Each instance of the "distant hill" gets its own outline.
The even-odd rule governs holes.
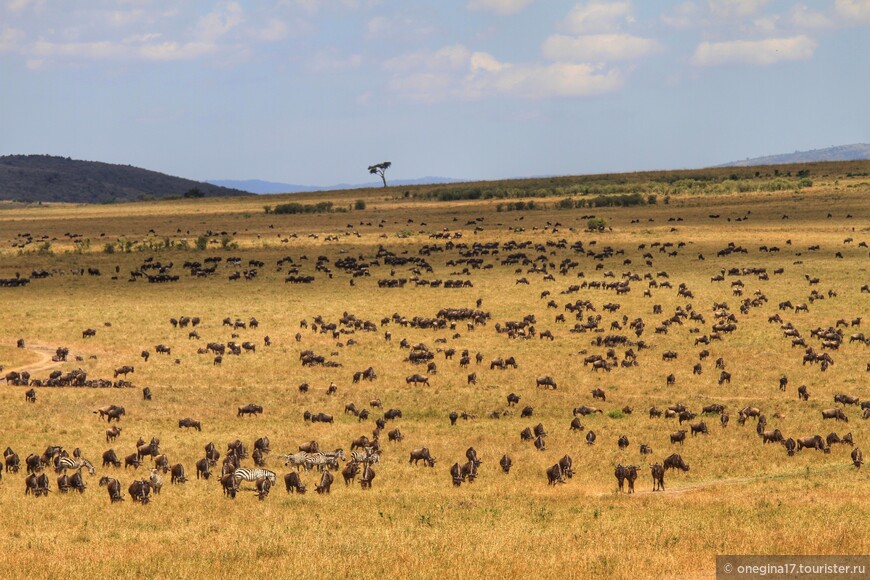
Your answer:
[[[339,184],[324,186],[308,186],[258,180],[223,180],[213,179],[206,182],[219,186],[237,189],[257,194],[271,194],[328,191],[382,187],[382,182],[378,181],[356,184]],[[464,182],[465,180],[450,178],[429,176],[418,179],[387,181],[388,185],[393,186],[418,185],[452,183]]]
[[[806,151],[798,151],[788,154],[783,154],[760,157],[727,163],[717,167],[742,167],[749,166],[806,163],[814,162],[866,160],[870,159],[870,144],[853,144]]]
[[[0,200],[42,201],[84,203],[106,203],[181,196],[195,188],[208,197],[250,195],[245,191],[221,187],[210,184],[172,176],[127,165],[120,165],[43,155],[14,155],[0,157]]]

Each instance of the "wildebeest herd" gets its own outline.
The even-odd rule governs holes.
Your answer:
[[[462,385],[473,390],[481,379],[507,382],[522,395],[505,389],[507,405],[486,413],[485,419],[512,417],[528,422],[515,432],[519,440],[547,453],[549,432],[558,429],[581,435],[587,448],[616,447],[625,459],[612,467],[617,490],[633,493],[641,470],[649,469],[652,491],[664,491],[667,470],[690,471],[681,454],[695,438],[714,437],[725,429],[746,429],[745,445],[781,445],[785,458],[807,449],[829,454],[835,444],[851,448],[851,464],[860,469],[864,459],[851,433],[816,434],[825,422],[848,423],[851,418],[870,419],[870,402],[854,392],[839,392],[817,412],[818,420],[799,432],[784,433],[777,412],[747,404],[691,400],[684,396],[677,369],[690,370],[694,378],[712,371],[720,388],[753,381],[741,363],[712,353],[747,325],[768,325],[770,335],[798,350],[791,359],[771,362],[782,373],[777,384],[756,387],[794,395],[805,405],[821,404],[810,385],[789,383],[789,370],[809,365],[821,375],[841,360],[864,355],[870,340],[861,332],[862,314],[868,310],[862,287],[819,289],[824,277],[797,257],[821,248],[793,250],[806,285],[788,288],[791,299],[769,304],[768,289],[785,268],[770,269],[751,261],[773,250],[767,246],[751,249],[731,242],[696,257],[697,267],[711,271],[710,286],[729,285],[733,300],[700,304],[695,289],[665,268],[668,259],[690,252],[688,241],[648,241],[632,247],[563,238],[561,224],[548,224],[536,239],[465,243],[460,232],[443,243],[443,235],[415,247],[416,257],[381,245],[367,255],[284,256],[273,265],[286,282],[333,285],[379,275],[376,293],[405,292],[414,287],[445,289],[444,301],[452,301],[450,290],[475,291],[474,276],[494,269],[517,278],[512,292],[530,292],[537,276],[547,289],[528,296],[541,302],[544,313],[517,313],[506,320],[484,307],[489,295],[469,305],[442,307],[421,303],[414,312],[388,314],[375,321],[346,312],[333,318],[313,313],[298,321],[292,341],[264,337],[244,341],[236,334],[270,326],[269,316],[229,316],[218,326],[234,333],[231,341],[203,340],[200,335],[214,334],[218,321],[187,315],[167,320],[173,330],[192,328],[183,340],[171,332],[163,343],[143,345],[141,365],[121,364],[114,369],[114,382],[89,380],[85,370],[54,371],[46,378],[31,377],[26,370],[5,373],[6,384],[28,386],[26,402],[37,403],[36,387],[134,386],[128,379],[149,364],[151,350],[167,358],[191,351],[208,356],[211,369],[233,356],[253,361],[275,342],[299,347],[293,364],[321,369],[345,385],[383,384],[378,362],[356,371],[345,370],[339,350],[326,349],[308,337],[325,338],[344,349],[368,342],[386,343],[407,373],[401,388],[426,389],[446,384],[445,371],[463,374]],[[306,493],[305,474],[317,473],[316,493],[329,494],[337,471],[347,486],[356,481],[370,490],[391,444],[408,438],[415,443],[407,464],[442,469],[455,488],[473,482],[489,470],[509,476],[518,459],[503,451],[500,459],[479,457],[474,447],[467,447],[463,460],[438,462],[427,442],[387,425],[404,417],[401,409],[383,407],[379,398],[359,407],[353,402],[344,403],[344,414],[314,408],[301,415],[306,425],[374,421],[375,429],[342,447],[324,448],[313,439],[282,455],[286,493]],[[194,465],[195,479],[217,480],[225,496],[235,498],[242,484],[248,482],[260,500],[267,498],[279,474],[269,468],[270,441],[263,435],[248,448],[237,438],[222,451],[213,442],[205,446]],[[564,425],[534,424],[535,407],[520,400],[571,389],[579,382],[575,375],[643,372],[655,363],[669,370],[660,378],[668,405],[598,386],[588,391],[587,403],[563,409]],[[161,493],[163,475],[170,474],[170,486],[188,482],[184,464],[170,461],[156,436],[138,441],[128,455],[108,448],[102,455],[103,469],[149,469],[149,476],[131,481],[126,494],[143,505]],[[44,470],[55,469],[57,490],[85,492],[83,469],[93,476],[95,467],[80,453],[54,445],[26,456],[25,493],[40,497],[53,489]],[[532,384],[511,383],[512,371],[547,367],[512,351],[521,341],[570,342],[574,349],[571,374],[536,373]],[[607,441],[583,424],[588,418],[607,417],[617,422],[637,409],[644,409],[667,451],[627,432]],[[242,274],[240,257],[214,256],[182,265],[193,282],[216,275],[221,261],[231,270],[228,279],[262,283],[258,273],[273,263],[251,259]],[[840,294],[857,295],[861,308],[811,328],[800,320],[817,302],[836,301]],[[163,263],[150,256],[130,272],[130,281],[180,282],[174,262]],[[105,432],[107,444],[124,437],[125,406],[110,404],[92,411],[111,425]],[[561,458],[539,475],[541,482],[557,487],[575,476],[572,456],[561,448]],[[443,419],[456,429],[479,418],[477,411],[443,408]],[[253,421],[272,410],[254,402],[235,407],[238,420]],[[113,503],[124,500],[123,484],[108,474],[100,479]],[[469,345],[484,332],[501,341],[502,349],[486,353]],[[208,422],[179,416],[177,428],[208,433]],[[619,300],[630,292],[644,294],[644,310],[632,311]],[[19,471],[19,456],[8,447],[5,456],[7,474]],[[155,385],[143,388],[143,400],[161,397],[161,389]],[[104,333],[89,327],[81,330],[82,341],[92,341]],[[662,295],[679,302],[667,308],[655,300]],[[335,398],[341,391],[332,381],[325,394]],[[397,336],[413,332],[416,337],[430,333],[432,341]],[[299,384],[299,396],[309,393],[309,383]],[[57,349],[62,363],[70,350]],[[282,329],[270,327],[273,336],[282,337]],[[639,452],[632,461],[633,440]],[[647,461],[657,452],[663,459]],[[620,262],[624,271],[611,270]]]

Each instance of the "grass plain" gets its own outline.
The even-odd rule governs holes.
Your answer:
[[[809,313],[780,312],[819,351],[810,329],[865,315],[860,332],[870,324],[868,250],[857,245],[870,239],[870,187],[851,165],[826,164],[812,185],[798,190],[709,194],[675,193],[651,206],[558,209],[552,195],[536,197],[535,211],[499,211],[499,198],[442,202],[404,193],[408,188],[264,198],[185,200],[100,206],[0,205],[0,279],[44,268],[54,274],[22,288],[0,288],[0,362],[7,370],[40,363],[36,351],[14,348],[19,337],[30,346],[66,346],[84,358],[51,368],[85,368],[91,377],[110,377],[114,367],[133,364],[135,389],[37,389],[37,404],[24,403],[23,387],[0,387],[0,443],[24,456],[53,444],[79,448],[96,464],[108,447],[126,456],[138,437],[158,436],[171,462],[184,464],[191,482],[169,485],[146,507],[128,501],[113,506],[96,480],[104,473],[120,479],[124,488],[148,472],[99,467],[84,495],[52,493],[46,498],[24,498],[24,474],[5,473],[0,486],[4,575],[175,577],[308,573],[316,576],[395,577],[713,577],[716,554],[870,554],[866,473],[851,466],[848,445],[834,445],[830,454],[806,450],[788,458],[781,445],[762,445],[752,422],[736,425],[737,408],[755,405],[788,437],[851,431],[858,447],[866,448],[870,430],[853,407],[846,425],[820,419],[838,391],[868,398],[868,345],[844,341],[827,372],[801,362],[801,354],[769,319],[781,301],[808,302]],[[218,482],[193,479],[195,463],[210,440],[224,453],[227,441],[268,436],[273,444],[267,466],[282,475],[288,471],[276,457],[313,438],[325,448],[343,447],[375,426],[341,412],[348,401],[364,408],[373,397],[404,413],[396,422],[406,440],[385,446],[372,491],[335,481],[331,495],[314,494],[315,474],[304,474],[308,495],[285,495],[282,482],[263,503],[247,487],[234,501],[223,498]],[[576,320],[554,322],[566,302],[592,300],[606,330],[612,321],[642,317],[647,324],[638,367],[596,373],[583,365],[579,350],[603,354],[607,349],[589,344],[598,333],[569,333]],[[472,288],[377,288],[379,278],[410,277],[409,266],[372,266],[371,277],[354,278],[333,265],[342,256],[371,261],[381,246],[400,256],[415,257],[425,245],[442,247],[426,256],[435,271],[421,278],[470,279]],[[720,429],[717,417],[706,417],[711,433],[671,446],[676,420],[648,419],[647,409],[680,402],[696,411],[713,401],[727,405],[732,424]],[[485,363],[464,369],[439,353],[429,386],[409,387],[404,377],[425,370],[405,362],[399,340],[483,353]],[[380,324],[385,316],[432,317],[443,307],[473,307],[479,297],[492,318],[486,326],[436,331]],[[258,349],[215,365],[196,348],[232,339],[223,318],[259,319],[259,328],[236,331]],[[712,344],[700,377],[691,373],[701,349],[693,339],[710,331],[713,303],[725,301],[738,317],[737,331]],[[615,280],[625,273],[667,274],[673,288],[651,288],[642,279],[625,296],[595,288],[561,296],[568,285]],[[344,311],[378,324],[379,332],[332,336],[298,328],[318,314],[335,323]],[[316,215],[266,215],[263,203],[332,201],[343,209],[364,198],[367,209]],[[458,244],[505,243],[511,240],[531,246],[477,257],[494,266],[462,276]],[[552,330],[555,341],[512,339],[495,331],[495,323],[518,319],[534,313],[538,331]],[[653,493],[647,465],[677,451],[692,466],[688,473],[667,472],[665,493]],[[128,274],[148,257],[174,265],[178,283],[127,282]],[[478,480],[454,489],[447,471],[473,445],[484,462]],[[110,403],[126,407],[120,439],[108,445],[94,409]],[[210,256],[242,257],[240,269],[222,264],[211,278],[191,278],[180,265]],[[576,405],[598,406],[606,412],[582,419],[599,436],[594,447],[568,428]],[[636,495],[617,494],[613,471],[616,463],[641,465]],[[554,281],[500,261],[515,251],[543,258]],[[653,327],[688,303],[706,318],[653,335]],[[563,485],[548,486],[544,471],[567,452],[578,472]],[[510,391],[535,408],[533,418],[487,418],[491,411],[504,411]],[[275,263],[290,255],[314,283],[286,285]],[[541,422],[549,433],[543,453],[519,439],[519,431]],[[337,369],[301,367],[298,353],[310,349],[344,365]],[[770,280],[742,274],[714,284],[710,277],[732,268],[766,267]],[[168,323],[181,315],[202,317],[198,341]],[[408,465],[408,452],[426,445],[437,460],[435,468]],[[579,240],[588,251],[610,246],[625,253],[599,261],[569,247]],[[253,259],[266,262],[254,280],[227,280]],[[516,356],[517,370],[489,370],[488,361],[499,356]],[[741,315],[739,302],[760,290],[769,301]],[[712,360],[723,356],[733,383],[719,386]],[[304,410],[335,415],[335,425],[304,423]],[[236,407],[253,402],[265,407],[258,418],[236,418]],[[178,247],[209,230],[213,233],[205,251]],[[374,382],[351,383],[351,374],[372,365],[379,376]],[[177,419],[190,416],[203,422],[203,432],[178,430]],[[559,383],[556,391],[536,390],[534,377],[549,374]],[[586,232],[586,218],[605,217],[609,230]],[[15,247],[24,231],[51,243]],[[451,410],[471,412],[478,417],[449,426]],[[320,255],[329,257],[333,278],[313,269]],[[515,464],[509,475],[501,472],[497,461],[506,452]],[[120,240],[132,240],[132,252],[103,251]],[[716,257],[730,241],[749,252]],[[565,258],[579,262],[564,276],[557,266]],[[604,388],[608,402],[592,401],[590,390]],[[795,389],[805,383],[812,397],[799,402]],[[732,295],[732,280],[744,281],[743,298]],[[680,354],[674,362],[662,362],[661,353],[670,349]],[[153,353],[160,342],[173,348],[169,357]],[[695,294],[688,300],[676,294],[681,282]],[[624,433],[632,444],[621,452],[615,442]],[[614,315],[601,310],[608,301],[622,305]],[[642,458],[637,444],[648,443],[655,453]],[[77,275],[87,267],[100,268],[102,276]],[[626,405],[635,408],[631,415],[607,414]],[[153,401],[142,401],[143,386],[153,389]],[[813,287],[827,296],[809,304]],[[782,374],[790,380],[785,393],[777,388]],[[478,372],[478,385],[465,384],[471,371]],[[82,339],[84,328],[97,329],[95,338]],[[336,396],[324,394],[331,381],[339,387]],[[138,356],[144,348],[153,354],[146,364]],[[675,244],[662,254],[654,242]],[[780,247],[777,253],[759,251],[761,245]],[[805,276],[822,279],[810,287]]]

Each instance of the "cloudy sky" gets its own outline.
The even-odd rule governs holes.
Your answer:
[[[760,155],[870,141],[870,0],[622,0],[236,0],[0,0],[0,154],[44,153],[139,166],[196,179],[262,179],[316,185],[368,181],[367,165],[386,160],[394,162],[387,177],[412,178],[431,175],[478,179],[704,166]]]

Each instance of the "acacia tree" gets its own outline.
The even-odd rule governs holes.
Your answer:
[[[388,187],[385,178],[385,173],[388,168],[391,167],[391,162],[386,161],[384,162],[368,167],[369,174],[378,175],[383,179],[384,187]]]

